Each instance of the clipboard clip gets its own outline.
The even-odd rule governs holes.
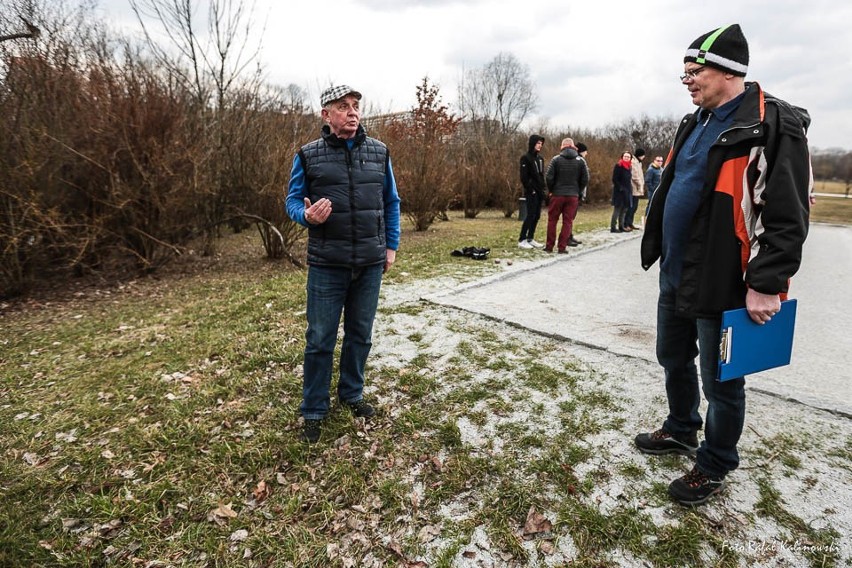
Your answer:
[[[732,327],[728,327],[721,330],[720,346],[719,351],[719,360],[720,364],[726,364],[730,363],[731,357],[731,350],[733,329]]]

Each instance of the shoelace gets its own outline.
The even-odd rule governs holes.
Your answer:
[[[667,432],[661,429],[656,431],[651,435],[651,439],[658,440],[671,438],[671,435]]]
[[[693,487],[697,487],[705,484],[709,479],[709,478],[695,468],[687,474],[684,478],[684,482]]]

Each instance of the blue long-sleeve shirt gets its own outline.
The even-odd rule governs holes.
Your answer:
[[[709,150],[721,133],[728,129],[733,124],[734,113],[744,98],[743,93],[712,111],[698,109],[698,123],[690,134],[675,159],[674,168],[674,177],[666,199],[663,214],[663,228],[661,261],[660,268],[672,284],[679,285],[684,254],[694,217],[699,207],[707,167]]]
[[[398,250],[400,241],[401,228],[400,217],[400,200],[390,158],[388,158],[388,168],[385,178],[383,194],[384,207],[385,237],[387,249]],[[292,220],[306,227],[310,226],[305,219],[305,211],[304,198],[308,196],[307,186],[304,167],[298,154],[294,158],[286,201],[286,207],[288,214]],[[353,139],[346,141],[351,150],[354,143]]]

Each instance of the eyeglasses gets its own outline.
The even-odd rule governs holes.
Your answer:
[[[707,66],[702,66],[687,71],[679,77],[681,82],[689,80],[694,80]]]

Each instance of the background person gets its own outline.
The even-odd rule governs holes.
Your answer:
[[[777,313],[792,276],[797,272],[807,231],[812,174],[806,132],[810,119],[808,113],[764,92],[758,84],[744,81],[749,61],[748,45],[739,25],[734,24],[701,35],[687,48],[681,80],[698,109],[681,121],[651,207],[641,245],[641,263],[646,270],[660,258],[660,287],[657,322],[657,358],[664,371],[669,414],[658,431],[636,435],[635,442],[641,451],[652,454],[697,454],[693,470],[669,484],[669,496],[685,505],[701,504],[723,489],[727,474],[739,466],[738,444],[745,421],[744,377],[717,382],[721,318],[722,311],[745,307],[752,320],[762,325]],[[698,445],[697,431],[703,427],[699,409],[701,389],[707,399],[704,440]],[[699,357],[701,388],[695,360]]]
[[[613,206],[613,213],[611,219],[611,227],[610,231],[614,234],[632,230],[625,226],[625,216],[632,199],[631,170],[631,164],[632,154],[626,150],[622,155],[621,159],[616,163],[613,169],[612,180],[613,185],[611,202]]]
[[[625,229],[634,230],[638,228],[634,225],[635,212],[638,208],[639,202],[644,195],[644,173],[642,167],[642,163],[645,156],[645,150],[642,148],[636,148],[631,161],[631,197],[629,206],[625,216],[624,225]]]
[[[363,399],[364,369],[371,346],[372,329],[378,302],[382,276],[394,264],[400,236],[400,217],[399,198],[387,148],[381,141],[368,137],[360,121],[360,93],[345,85],[329,87],[321,95],[323,127],[320,138],[301,147],[294,159],[286,204],[289,217],[308,228],[307,325],[304,361],[303,398],[300,408],[304,421],[302,439],[310,443],[318,441],[321,431],[321,421],[329,411],[333,357],[341,314],[344,318],[344,334],[340,356],[337,395],[340,402],[356,416],[370,418],[376,410]]]
[[[576,214],[581,189],[588,184],[588,172],[582,161],[577,159],[579,155],[571,138],[562,139],[560,153],[551,160],[546,173],[546,184],[551,194],[548,211],[547,239],[544,251],[552,252],[555,244],[559,253],[567,253],[567,246],[577,246],[576,242],[569,242],[569,237],[572,232],[573,219]],[[562,225],[557,242],[556,228],[561,216]]]
[[[643,226],[644,226],[650,202],[654,192],[660,183],[662,173],[663,161],[663,156],[656,156],[646,171],[644,181],[648,199],[642,221]]]
[[[590,182],[590,172],[586,158],[588,151],[587,145],[579,141],[576,145],[578,155],[578,160],[582,161],[583,166],[586,170],[587,181],[585,186],[581,188],[580,195],[578,201],[578,207],[575,213],[573,221],[576,221],[576,216],[583,203],[587,202],[588,189],[588,185]],[[582,244],[582,242],[574,238],[573,231],[574,224],[572,222],[572,232],[569,236],[569,245],[576,246]]]
[[[541,213],[541,210],[545,195],[544,162],[540,154],[545,138],[534,133],[529,139],[528,152],[520,157],[520,177],[524,192],[526,207],[526,216],[523,222],[519,238],[518,247],[523,249],[540,248],[544,246],[533,239]]]

